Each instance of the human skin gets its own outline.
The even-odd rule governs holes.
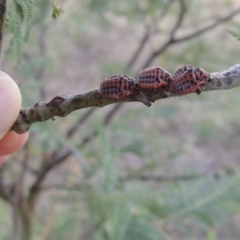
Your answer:
[[[28,138],[28,133],[22,134],[20,135],[12,131],[10,132],[8,131],[17,118],[20,110],[22,101],[21,98],[21,94],[19,89],[17,85],[10,76],[5,73],[0,71],[0,165],[4,163],[7,159],[10,154],[16,151],[22,147],[26,142]]]

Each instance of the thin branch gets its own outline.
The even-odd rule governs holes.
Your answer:
[[[44,162],[40,171],[39,172],[38,176],[32,186],[30,190],[29,199],[30,202],[33,202],[36,198],[39,192],[40,186],[46,176],[50,170],[57,166],[66,160],[72,153],[70,150],[66,150],[68,151],[64,151],[59,154],[54,156],[51,162]],[[105,125],[105,126],[109,124],[115,114],[123,104],[119,103],[105,116],[103,124]],[[81,148],[82,147],[89,142],[92,138],[98,134],[98,133],[95,129],[92,133],[83,138],[81,142],[77,147],[77,148]]]
[[[27,132],[32,124],[36,122],[40,122],[45,121],[49,119],[54,119],[55,116],[63,117],[67,115],[76,110],[91,107],[102,107],[110,104],[122,102],[142,102],[148,105],[145,98],[141,99],[139,96],[141,93],[119,100],[115,100],[109,99],[104,98],[97,89],[84,93],[75,95],[67,96],[58,96],[52,99],[50,102],[46,103],[41,102],[36,104],[31,108],[22,109],[19,114],[18,118],[14,124],[11,129],[12,130],[18,133],[22,133]],[[217,73],[213,73],[209,82],[207,86],[203,91],[218,90],[226,89],[235,87],[240,85],[240,66],[239,64],[232,67],[225,71]],[[169,97],[171,96],[164,91],[160,91],[153,96],[152,95],[153,100],[157,100]],[[111,118],[111,115],[105,119],[105,122],[108,123],[108,118]],[[88,141],[86,138],[84,141]],[[120,106],[116,107],[119,108]]]
[[[203,28],[197,30],[192,33],[185,36],[181,37],[175,39],[174,42],[177,43],[191,39],[196,37],[218,26],[224,22],[228,21],[236,15],[240,13],[240,7],[233,11],[227,15],[221,18],[220,18],[213,23]]]
[[[3,180],[1,178],[0,181],[0,197],[5,201],[9,203],[11,200],[11,194],[9,192],[9,185],[5,185]]]
[[[186,13],[187,9],[185,2],[185,0],[179,0],[180,8],[179,14],[174,27],[172,29],[170,33],[170,39],[173,38],[178,29],[181,27]]]
[[[68,138],[72,137],[83,124],[84,123],[85,123],[88,118],[92,115],[97,108],[93,108],[95,107],[91,108],[82,116],[81,116],[75,124],[75,125],[70,128],[66,133],[65,135],[67,139]],[[59,151],[55,150],[57,151],[53,151],[50,155],[51,155],[51,158],[56,158],[56,156],[59,156]]]
[[[6,167],[6,163],[7,165],[6,161],[4,164],[0,165],[0,197],[5,201],[9,203],[11,202],[10,186],[9,185],[5,183],[3,176],[4,171]]]
[[[31,170],[33,170],[29,167],[30,153],[29,148],[29,144],[28,141],[24,147],[24,155],[21,162],[21,166],[22,166],[19,176],[18,180],[17,180],[19,187],[20,188],[22,189],[23,188],[26,174]],[[33,173],[32,171],[31,173]]]
[[[174,44],[189,40],[190,39],[194,38],[218,26],[224,22],[228,21],[236,15],[240,13],[240,8],[237,8],[236,10],[217,20],[215,22],[197,30],[194,30],[193,32],[182,37],[176,38],[175,35],[180,26],[178,23],[179,22],[175,22],[177,23],[173,29],[170,33],[170,36],[166,42],[150,55],[143,65],[141,69],[143,69],[149,66],[155,58],[161,54],[169,47]],[[181,19],[181,12],[180,10],[179,19]]]
[[[120,177],[119,180],[123,182],[128,181],[136,180],[145,181],[150,181],[157,182],[162,181],[171,182],[186,181],[197,180],[201,178],[211,176],[218,180],[223,176],[223,172],[226,177],[226,175],[231,176],[236,174],[236,173],[230,169],[222,169],[222,170],[214,172],[207,172],[191,174],[181,175],[174,175],[170,176],[166,175],[155,175],[135,174],[128,174],[128,175],[124,177]]]
[[[92,114],[97,108],[92,108],[90,109],[82,116],[79,119],[76,124],[67,131],[66,136],[68,138],[70,138],[82,125]]]
[[[21,199],[21,192],[20,187],[18,183],[17,183],[13,185],[12,206],[12,238],[13,240],[17,240],[20,239],[20,230],[21,232],[20,226],[19,211],[19,207]]]
[[[143,36],[139,43],[139,44],[132,56],[127,65],[129,67],[127,68],[132,68],[134,64],[138,58],[143,49],[145,45],[148,41],[151,35],[155,33],[156,31],[156,27],[160,20],[162,20],[166,15],[172,4],[174,0],[168,0],[162,11],[156,17],[149,26],[148,25]]]
[[[160,55],[173,43],[173,39],[169,38],[166,43],[161,46],[161,48],[160,48],[156,51],[152,53],[142,66],[141,69],[143,69],[147,68],[156,57]]]
[[[73,154],[80,164],[80,165],[82,169],[85,174],[89,173],[91,170],[90,166],[84,156],[78,148],[71,144],[70,143],[70,142],[65,141],[64,144],[64,148],[66,149]]]
[[[29,166],[28,162],[26,163],[23,161],[19,162],[18,163],[22,169],[23,169],[28,173],[29,173],[34,176],[35,176],[37,175],[37,171],[31,167]]]
[[[7,0],[0,0],[0,70],[1,70],[3,58],[3,46],[4,34],[5,24],[6,14],[7,4]]]
[[[193,175],[186,175],[168,176],[163,176],[145,175],[130,175],[126,177],[120,178],[121,181],[137,180],[144,181],[157,181],[155,182],[164,181],[170,182],[181,181],[188,181],[198,179],[202,177],[206,176],[206,174],[195,174]]]
[[[39,190],[42,191],[48,191],[57,190],[72,191],[80,191],[81,185],[79,184],[75,184],[70,186],[59,184],[54,184],[50,185],[45,185],[40,187]]]
[[[19,116],[14,124],[11,129],[12,130],[18,133],[23,133],[28,131],[31,125],[35,122],[40,122],[45,121],[49,119],[54,119],[55,116],[62,117],[66,116],[72,112],[79,109],[91,107],[102,107],[110,104],[122,102],[136,101],[141,102],[138,95],[131,96],[122,100],[118,101],[105,98],[101,95],[98,89],[84,93],[75,95],[65,96],[67,95],[58,96],[54,97],[51,101],[47,103],[41,102],[37,103],[31,108],[21,109]],[[159,97],[163,98],[163,91],[158,94]]]
[[[177,31],[181,26],[183,22],[184,18],[186,14],[187,9],[184,0],[179,0],[180,8],[175,24],[171,30],[167,41],[161,46],[160,46],[158,50],[154,51],[145,62],[142,66],[141,70],[147,68],[156,57],[160,55],[171,45],[175,42],[174,38]]]

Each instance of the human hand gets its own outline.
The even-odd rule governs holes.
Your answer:
[[[8,155],[16,151],[23,146],[26,142],[28,138],[28,133],[22,134],[20,135],[14,132],[13,131],[9,132],[10,127],[11,127],[17,118],[21,107],[21,94],[19,89],[15,82],[12,79],[12,78],[5,73],[0,71],[0,166],[8,159]]]

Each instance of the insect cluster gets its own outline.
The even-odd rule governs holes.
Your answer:
[[[126,75],[115,75],[107,78],[103,80],[100,86],[100,92],[103,97],[110,99],[119,100],[130,96],[136,96],[140,94],[144,95],[149,99],[153,99],[153,95],[156,93],[165,91],[173,95],[179,95],[179,96],[191,93],[195,93],[200,94],[202,89],[207,83],[210,78],[210,74],[204,70],[200,68],[194,67],[190,65],[186,65],[178,69],[172,76],[168,71],[160,67],[152,67],[141,71],[138,75],[136,80],[131,78]]]

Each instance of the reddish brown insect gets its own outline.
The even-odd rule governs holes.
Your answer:
[[[210,77],[210,74],[200,68],[196,68],[192,66],[188,65],[185,66],[180,68],[179,68],[173,76],[173,81],[170,87],[170,92],[176,95],[182,95],[196,92],[197,94],[201,94],[201,89],[205,86],[207,82]]]
[[[131,78],[126,75],[114,75],[103,80],[101,83],[100,88],[100,94],[106,98],[117,100],[124,98],[133,93],[135,83],[134,79]]]
[[[172,77],[174,78],[172,79],[177,79],[175,78],[182,74],[187,72],[189,69],[193,69],[193,66],[191,65],[186,65],[182,67],[181,67],[176,71]]]
[[[153,91],[159,88],[167,88],[170,84],[172,82],[172,78],[170,74],[164,69],[160,67],[153,67],[142,70],[140,73],[139,73],[137,78],[137,82],[140,88],[145,89],[153,90]]]
[[[196,80],[197,82],[202,84],[201,88],[202,87],[204,87],[209,80],[210,78],[210,74],[203,69],[201,68],[195,68],[194,75],[195,73]]]

